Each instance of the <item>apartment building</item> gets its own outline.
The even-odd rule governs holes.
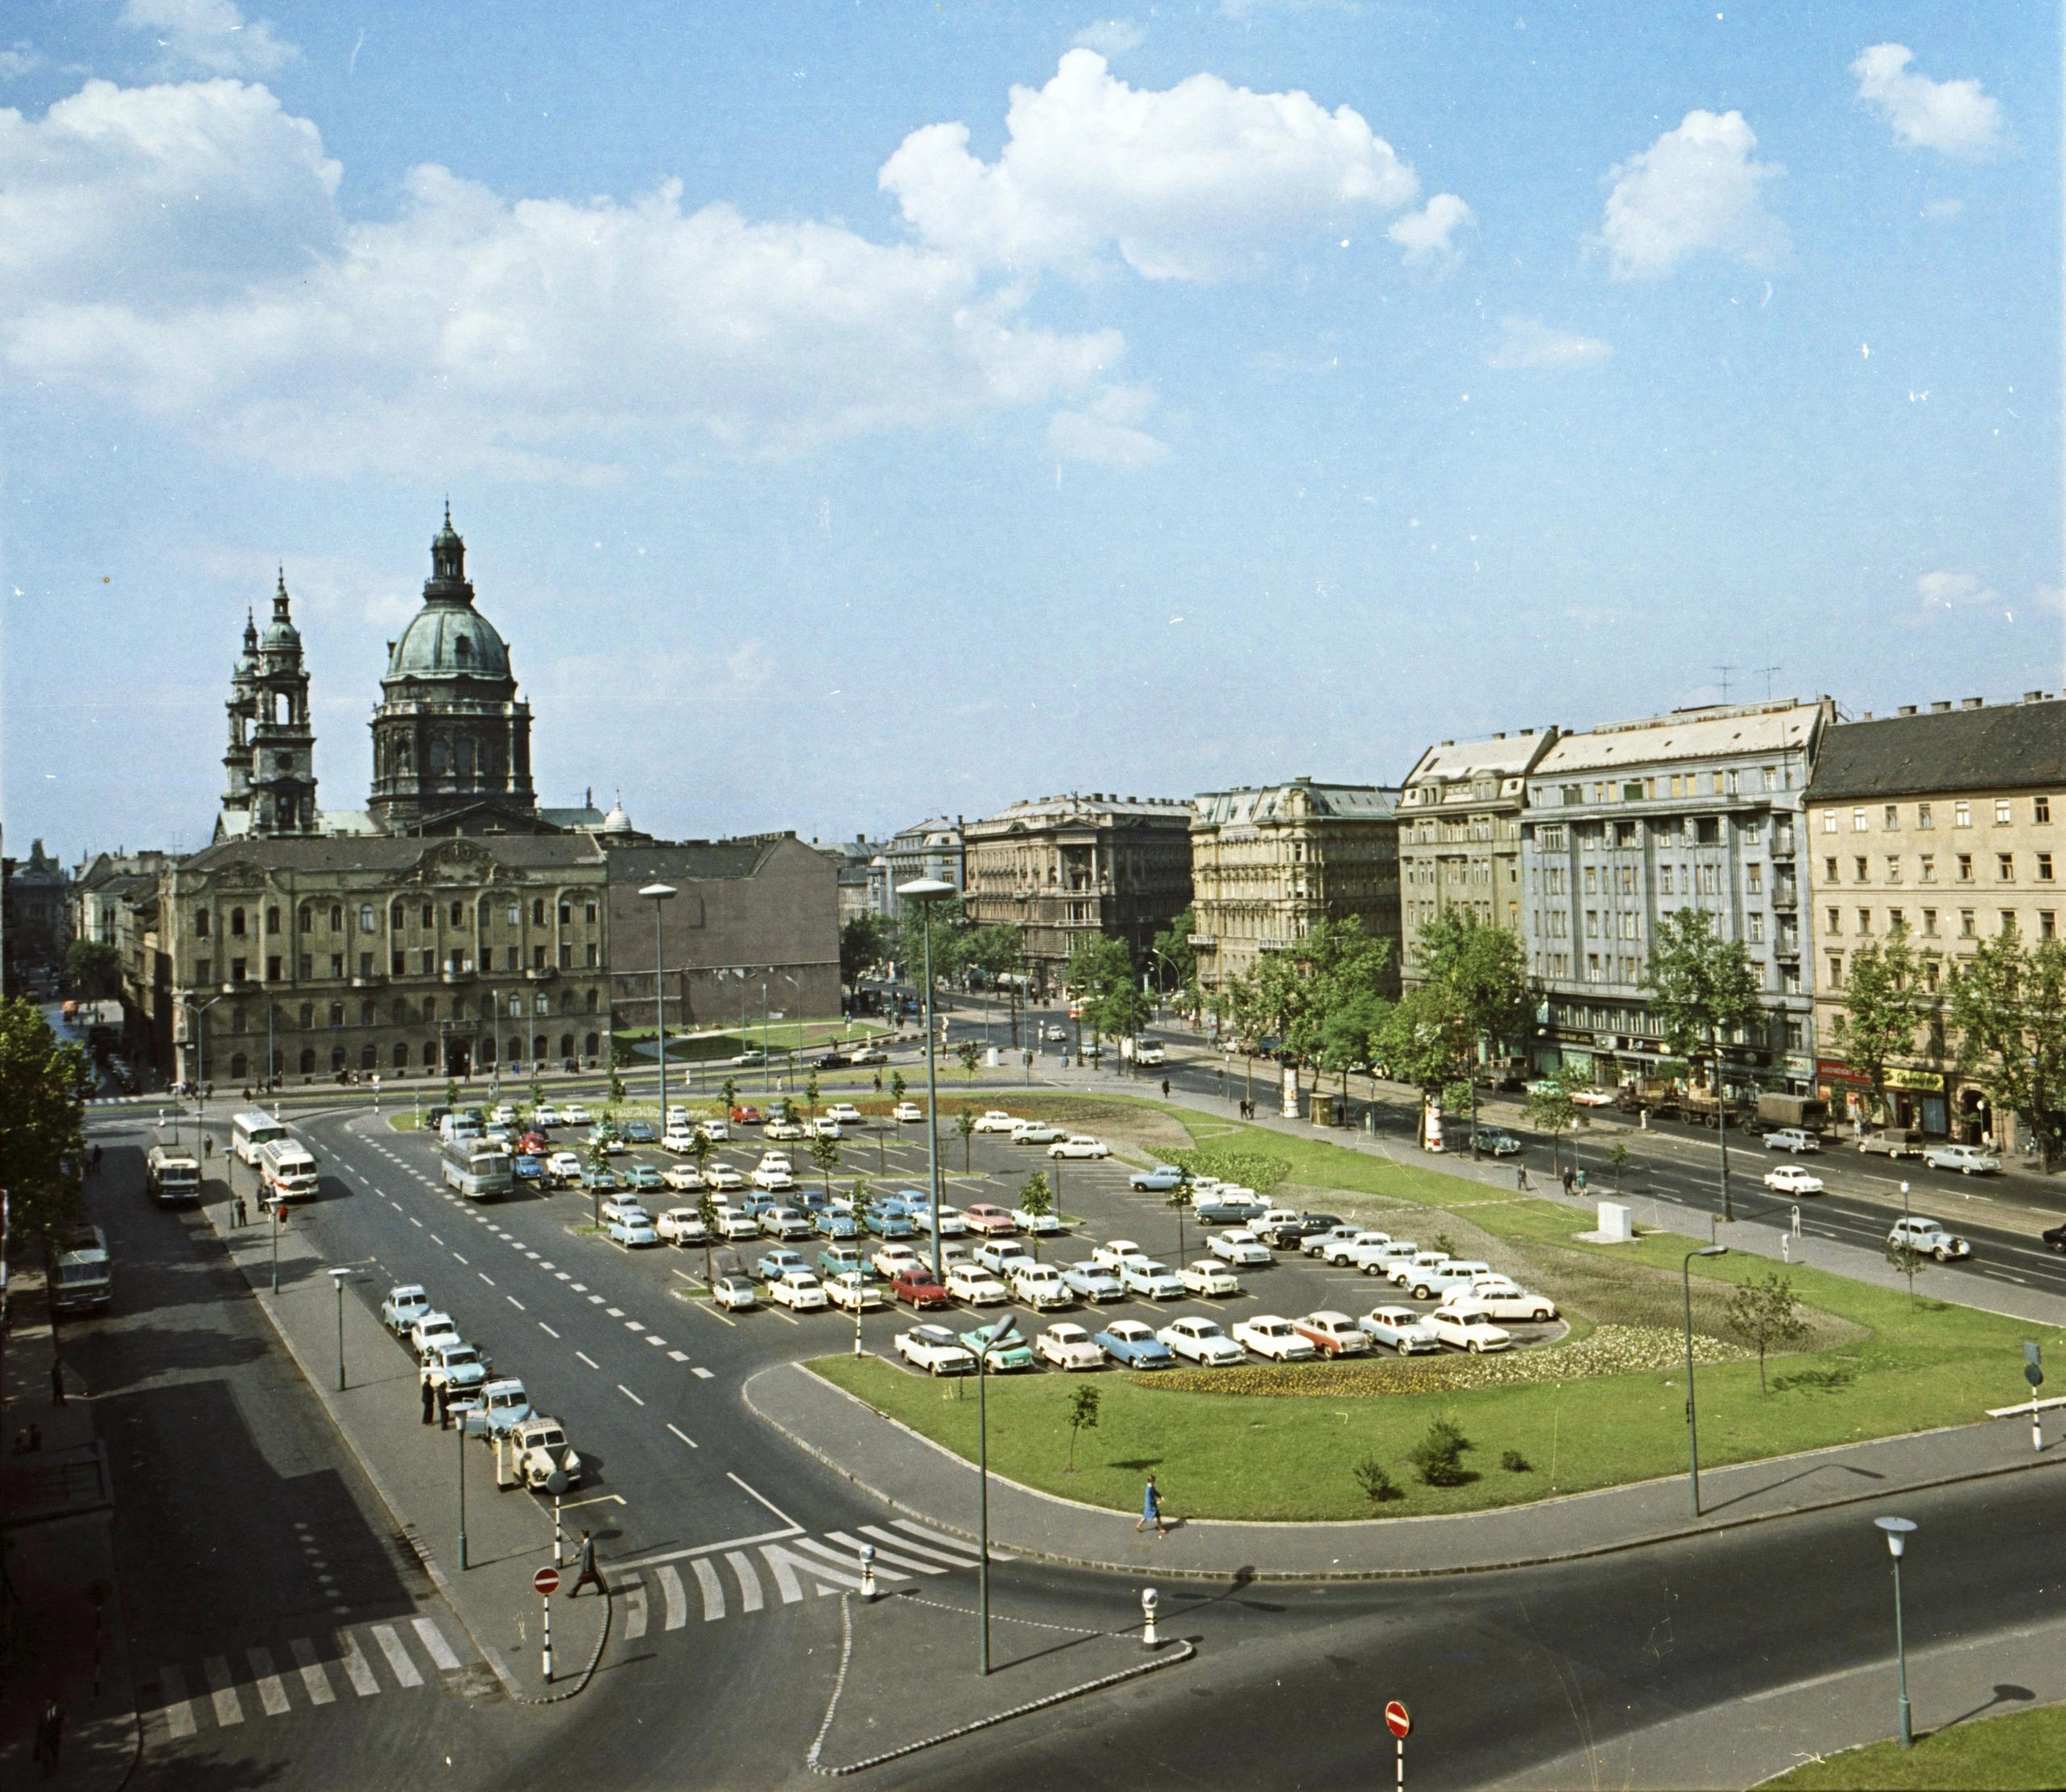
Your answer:
[[[2034,691],[2018,702],[1989,705],[1977,697],[1846,724],[1828,729],[1807,798],[1807,830],[1817,885],[1809,922],[1818,977],[1817,1084],[1836,1114],[1869,1120],[1869,1084],[1842,1057],[1837,1030],[1848,961],[1860,947],[1904,929],[1923,954],[1926,992],[1986,938],[2013,927],[2026,942],[2056,937],[2062,913],[2061,880],[2066,871],[2066,701]],[[1888,1069],[1888,1123],[1972,1142],[2015,1142],[2014,1116],[1993,1114],[1983,1089],[1958,1074],[1940,1027],[1918,1030],[1916,1055]]]
[[[1562,1068],[1611,1085],[1650,1074],[1669,1054],[1643,985],[1658,923],[1678,907],[1697,907],[1713,915],[1721,938],[1742,941],[1762,980],[1767,1018],[1732,1042],[1731,1059],[1742,1084],[1805,1094],[1813,1080],[1812,981],[1800,913],[1810,897],[1804,871],[1801,812],[1819,740],[1834,720],[1834,705],[1826,700],[1698,708],[1562,736],[1533,767],[1520,831],[1529,967],[1543,992],[1533,1055],[1541,1070]]]

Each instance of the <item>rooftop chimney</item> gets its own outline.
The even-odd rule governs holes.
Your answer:
[[[1897,715],[1903,716],[1913,716],[1918,713],[1917,706],[1911,704],[1901,706],[1897,711]]]
[[[2023,701],[2029,703],[2044,700],[2045,694],[2042,690],[2029,691],[2023,694]]]
[[[1976,710],[1984,707],[1984,698],[1975,696],[1962,700],[1960,706],[1964,710]]]
[[[1495,739],[1503,740],[1506,737],[1505,731],[1496,731],[1492,737]]]

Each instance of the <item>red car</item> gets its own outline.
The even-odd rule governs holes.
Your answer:
[[[977,1203],[964,1210],[962,1217],[971,1233],[1007,1236],[1016,1232],[1017,1222],[1013,1214],[993,1205]]]
[[[519,1142],[518,1148],[521,1153],[536,1155],[547,1155],[552,1149],[550,1142],[542,1132],[533,1130],[525,1134]]]
[[[763,1123],[763,1116],[758,1109],[751,1105],[734,1106],[730,1111],[730,1118],[732,1123],[742,1125],[759,1125]]]
[[[946,1288],[935,1279],[929,1267],[918,1266],[898,1276],[893,1285],[893,1297],[919,1310],[950,1305],[951,1299]]]

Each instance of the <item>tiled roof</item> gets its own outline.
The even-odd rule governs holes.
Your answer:
[[[1809,802],[1837,802],[1859,797],[2026,788],[2066,789],[2066,700],[2049,699],[1846,723],[1827,730],[1807,795]]]
[[[1818,704],[1780,703],[1690,709],[1564,735],[1536,767],[1536,775],[1548,781],[1566,774],[1606,771],[1667,761],[1715,758],[1810,747],[1825,708]]]

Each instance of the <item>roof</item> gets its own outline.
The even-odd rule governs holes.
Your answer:
[[[1556,736],[1555,728],[1497,733],[1488,738],[1465,741],[1444,741],[1427,749],[1404,780],[1407,785],[1435,779],[1454,782],[1486,774],[1502,777],[1525,774]]]
[[[1395,818],[1399,791],[1385,787],[1326,785],[1302,778],[1285,784],[1202,793],[1194,800],[1193,828],[1215,827],[1306,817],[1349,821],[1384,821]]]
[[[511,679],[508,648],[496,629],[470,605],[432,602],[416,614],[391,649],[385,679],[433,677],[441,679],[470,678],[506,683]]]
[[[1534,775],[1547,780],[1562,775],[1611,771],[1662,762],[1746,756],[1812,749],[1817,729],[1830,712],[1824,703],[1786,702],[1691,708],[1662,716],[1608,725],[1562,737],[1534,768]]]
[[[604,861],[601,849],[587,835],[495,833],[455,837],[374,835],[324,835],[228,839],[183,859],[177,868],[183,871],[210,873],[239,867],[307,872],[410,870],[425,859],[450,851],[475,851],[512,869],[544,869],[579,865],[600,867]]]
[[[717,842],[696,841],[609,846],[609,876],[613,883],[646,883],[660,879],[687,881],[734,881],[755,876],[776,850],[793,837],[777,834]]]
[[[1115,823],[1147,822],[1189,828],[1192,806],[1187,800],[1120,798],[1095,792],[1087,796],[1069,794],[1023,800],[964,827],[968,838],[1018,831],[1035,831],[1057,826],[1096,826]]]
[[[1855,797],[2066,786],[2066,700],[2053,698],[1841,724],[1826,731],[1807,796],[1810,803],[1842,801]]]

